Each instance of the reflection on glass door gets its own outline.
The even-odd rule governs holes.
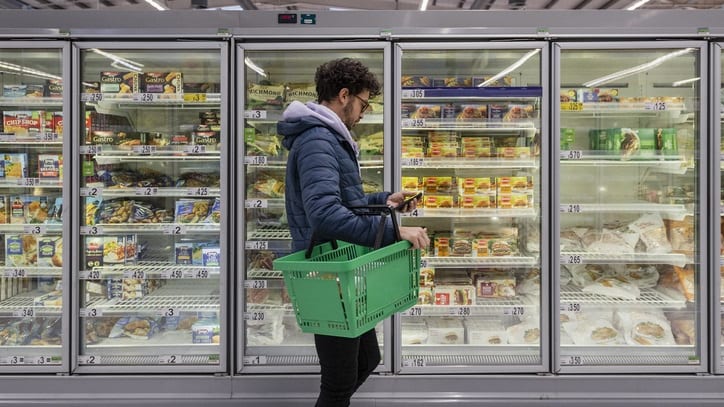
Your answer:
[[[701,294],[704,281],[700,244],[702,204],[700,147],[701,43],[688,46],[639,44],[639,48],[606,49],[601,46],[559,46],[559,115],[560,158],[559,167],[559,233],[560,265],[558,271],[560,297],[559,330],[560,347],[559,362],[563,370],[671,370],[702,369],[702,314],[706,308]]]
[[[432,245],[424,251],[418,305],[400,315],[401,372],[535,370],[544,370],[542,349],[546,348],[547,329],[541,306],[547,283],[547,271],[542,269],[541,246],[543,184],[540,134],[546,109],[543,83],[546,49],[544,45],[515,46],[505,43],[494,49],[481,49],[479,45],[466,44],[451,50],[448,45],[408,44],[399,47],[401,96],[400,115],[399,161],[401,170],[399,184],[403,190],[423,192],[423,199],[417,210],[401,217],[402,226],[426,226]]]
[[[225,109],[221,93],[226,79],[221,67],[226,65],[223,46],[215,43],[195,44],[192,50],[169,44],[132,44],[120,49],[103,44],[84,44],[78,55],[79,79],[76,83],[80,105],[75,174],[80,183],[77,199],[79,224],[77,286],[79,351],[78,364],[84,369],[133,370],[142,366],[144,371],[223,371],[226,330],[224,323],[226,244],[222,226],[226,223],[224,161]]]
[[[239,367],[247,372],[256,371],[273,371],[278,372],[314,370],[319,368],[312,334],[303,333],[299,328],[286,290],[281,272],[273,269],[273,260],[291,252],[291,238],[285,214],[284,187],[287,153],[276,130],[285,108],[295,100],[304,103],[318,101],[314,80],[316,68],[329,60],[345,57],[358,59],[369,68],[383,86],[382,93],[370,101],[370,108],[351,131],[360,148],[359,163],[365,194],[390,189],[384,174],[385,118],[384,98],[387,87],[384,67],[386,63],[385,48],[376,44],[359,44],[341,49],[337,47],[309,44],[295,48],[287,44],[272,46],[244,46],[239,49],[239,82],[241,90],[237,100],[244,101],[237,122],[244,124],[237,129],[238,145],[243,145],[243,168],[240,172],[238,189],[244,200],[244,212],[237,230],[245,232],[239,242],[240,261],[237,280],[243,293],[239,326],[243,328],[239,336],[245,340]],[[389,359],[389,354],[383,345],[385,340],[384,323],[380,323],[376,329],[384,360]]]
[[[68,50],[53,44],[34,44],[0,44],[0,84],[2,91],[0,98],[0,208],[0,370],[11,372],[43,369],[58,371],[66,364],[64,347],[67,343],[68,311],[62,306],[67,305],[66,283],[63,270],[69,267],[63,241],[67,237],[63,228],[65,180],[63,159],[65,134],[63,125],[68,89],[64,86],[69,58]]]

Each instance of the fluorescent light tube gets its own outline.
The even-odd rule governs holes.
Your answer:
[[[526,61],[540,52],[540,49],[536,49],[529,52],[522,57],[517,61],[504,69],[497,74],[477,86],[480,87],[485,87],[492,83],[494,83],[501,78],[523,65]]]
[[[638,0],[626,8],[626,10],[630,10],[628,11],[634,10],[642,6],[650,1],[651,0]]]
[[[147,3],[155,8],[160,11],[168,10],[168,8],[160,4],[155,0],[145,0]]]
[[[421,0],[420,8],[419,9],[420,11],[424,11],[427,10],[429,0]]]
[[[246,66],[256,72],[260,75],[264,77],[268,77],[265,71],[260,67],[253,62],[249,57],[245,57],[244,61]]]
[[[683,80],[673,82],[672,85],[674,87],[678,87],[687,84],[695,82],[700,80],[700,78],[698,77],[693,77],[695,78],[691,78]]]
[[[583,87],[595,87],[612,81],[630,76],[647,71],[662,64],[668,60],[690,52],[694,50],[694,48],[687,48],[672,52],[657,58],[649,62],[629,68],[583,83]]]

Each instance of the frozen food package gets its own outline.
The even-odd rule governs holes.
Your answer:
[[[316,102],[318,97],[316,90],[316,85],[312,84],[302,83],[295,83],[293,84],[287,84],[287,88],[285,98],[285,102],[288,104],[295,100],[302,103],[311,102]]]
[[[506,329],[509,344],[524,344],[529,345],[534,344],[538,344],[540,340],[540,322],[536,319],[530,319],[511,326]]]
[[[634,252],[635,244],[636,240],[633,240],[631,236],[616,230],[606,229],[599,230],[590,230],[584,234],[581,240],[586,250],[590,252],[599,253],[630,253]]]
[[[684,295],[687,301],[694,301],[696,296],[696,286],[695,271],[692,265],[688,265],[682,268],[683,267],[674,266],[674,270],[678,278],[680,290]]]
[[[570,282],[577,287],[584,287],[592,283],[605,275],[609,275],[605,266],[597,264],[571,264],[564,266],[569,272],[571,276]]]
[[[540,271],[537,269],[532,269],[523,276],[518,283],[515,289],[515,293],[519,295],[525,295],[535,297],[539,297],[541,292],[541,284]]]
[[[627,344],[632,345],[664,345],[668,346],[676,344],[669,322],[662,313],[652,312],[617,312],[615,316],[615,322],[623,333]]]
[[[614,326],[610,320],[602,319],[581,319],[573,321],[560,324],[562,328],[568,334],[576,345],[593,345],[597,346],[604,345],[614,345],[624,343],[624,338]]]
[[[425,319],[428,327],[428,338],[427,343],[432,344],[463,344],[465,338],[463,325],[461,320],[457,318],[443,317],[431,317]]]
[[[694,319],[682,318],[670,318],[672,332],[674,336],[675,340],[678,345],[692,345],[696,344],[696,322]]]
[[[401,329],[402,345],[411,345],[426,344],[428,337],[428,329],[424,320],[416,318],[406,318],[402,320]]]
[[[125,336],[133,339],[146,340],[150,338],[160,330],[160,326],[157,319],[149,317],[124,317],[119,319],[109,333],[109,338],[115,338]]]
[[[508,343],[507,332],[501,322],[496,320],[485,320],[469,318],[464,320],[464,324],[466,335],[466,344],[483,345],[503,345]]]
[[[418,299],[417,304],[420,305],[435,305],[435,299],[432,287],[420,287],[418,295]]]
[[[284,339],[283,310],[265,310],[258,312],[263,312],[263,317],[256,320],[250,320],[246,321],[247,346],[261,346],[278,345],[282,343]]]
[[[445,305],[466,306],[475,304],[475,288],[471,285],[439,285],[434,288],[435,305]]]
[[[659,273],[655,266],[651,265],[628,264],[621,269],[615,271],[616,275],[621,276],[640,288],[651,288],[655,287],[659,280]]]
[[[516,278],[511,272],[494,271],[492,272],[486,272],[475,274],[475,281],[476,293],[479,297],[488,298],[503,298],[514,297],[516,294]]]
[[[634,300],[640,297],[641,293],[639,288],[633,283],[628,280],[624,277],[619,275],[620,276],[607,276],[601,277],[590,283],[582,288],[582,291],[587,293],[600,294],[608,297],[628,299],[629,300]]]
[[[220,326],[217,320],[213,318],[201,318],[193,324],[191,328],[192,338],[192,343],[220,343]]]
[[[673,251],[678,253],[689,254],[693,254],[695,250],[696,246],[695,230],[693,218],[691,216],[687,216],[681,221],[665,219],[664,222],[666,226],[668,237]]]
[[[251,109],[278,110],[282,108],[285,91],[285,87],[282,85],[277,85],[269,83],[259,84],[251,83],[247,89],[247,109]]]
[[[629,225],[630,229],[638,233],[646,248],[646,253],[671,253],[672,247],[668,240],[665,226],[662,217],[657,213],[650,213],[640,217]]]

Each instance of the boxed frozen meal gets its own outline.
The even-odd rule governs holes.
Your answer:
[[[220,327],[217,321],[213,320],[201,319],[192,325],[191,329],[192,331],[192,343],[220,343]]]
[[[431,287],[422,287],[419,289],[417,305],[434,305],[435,302],[433,288]]]
[[[47,222],[52,198],[45,196],[37,196],[27,195],[22,198],[24,202],[25,216],[25,223],[43,223]]]
[[[196,223],[203,222],[209,214],[209,209],[210,201],[206,199],[182,199],[175,202],[175,221],[179,223]]]
[[[22,196],[17,195],[11,197],[9,202],[10,210],[9,215],[11,224],[24,224],[26,221],[25,202]]]
[[[479,297],[490,298],[503,298],[514,297],[516,294],[516,279],[513,273],[498,271],[478,273],[474,276],[474,280],[476,289],[476,293]]]
[[[7,85],[3,85],[3,91],[2,96],[11,98],[14,97],[25,97],[26,95],[27,85],[21,84],[11,84]]]
[[[504,326],[499,321],[493,320],[485,320],[466,318],[463,323],[465,328],[466,338],[466,343],[476,345],[494,345],[507,344],[507,334]]]
[[[3,111],[3,129],[5,133],[10,133],[14,134],[16,139],[21,140],[36,140],[40,139],[40,133],[43,128],[43,120],[45,115],[45,111]]]
[[[410,116],[410,118],[415,119],[431,119],[440,118],[441,110],[441,105],[421,104],[416,106],[415,110]]]
[[[63,117],[62,112],[58,112],[46,111],[44,121],[43,123],[44,127],[44,132],[46,136],[44,139],[46,141],[59,139],[62,137],[63,129]]]
[[[202,265],[212,267],[220,267],[220,258],[221,254],[219,246],[210,246],[208,247],[202,247]]]
[[[105,71],[100,73],[100,89],[101,93],[124,94],[139,93],[139,74],[136,72],[121,72]]]
[[[194,248],[192,243],[175,243],[175,264],[189,265],[193,264],[193,252]]]
[[[284,85],[263,84],[265,85],[252,83],[247,87],[247,109],[264,109],[266,110],[281,109],[283,104],[285,89]]]
[[[44,90],[44,96],[54,98],[58,98],[63,96],[63,83],[61,79],[49,79],[45,81]]]
[[[38,174],[39,178],[43,178],[58,179],[60,175],[60,164],[62,160],[61,155],[57,154],[38,154]]]
[[[435,305],[441,305],[445,306],[449,305],[456,306],[467,306],[475,304],[475,288],[471,285],[438,285],[434,287]]]
[[[2,170],[0,176],[5,178],[7,180],[24,178],[28,176],[27,159],[27,153],[5,153],[0,155]]]
[[[427,344],[464,344],[465,330],[461,320],[457,318],[443,317],[433,317],[431,318],[427,318],[426,321],[428,328],[428,335]]]
[[[289,103],[296,100],[302,103],[310,102],[316,102],[318,96],[316,90],[316,85],[312,84],[291,84],[287,85],[286,95],[285,99],[287,103]]]
[[[90,270],[95,267],[99,267],[104,265],[103,261],[104,255],[103,243],[104,237],[85,237],[85,267]]]
[[[37,263],[39,267],[62,267],[63,261],[62,253],[63,245],[61,237],[44,236],[38,238],[38,258]]]
[[[5,255],[6,259],[6,265],[13,267],[35,266],[37,263],[37,251],[38,249],[36,236],[28,234],[14,235],[6,234],[5,247],[6,251]]]
[[[142,78],[142,84],[141,86],[142,92],[149,93],[176,94],[180,94],[184,92],[183,85],[183,76],[181,72],[144,72]]]
[[[402,345],[410,345],[425,344],[428,337],[428,329],[424,320],[406,318],[402,320],[401,327]]]
[[[428,87],[433,86],[433,81],[431,77],[425,76],[409,76],[403,75],[401,79],[401,87]]]

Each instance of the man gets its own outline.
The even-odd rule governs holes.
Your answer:
[[[282,144],[290,151],[286,169],[285,190],[286,212],[295,251],[307,249],[313,231],[323,240],[337,239],[360,245],[373,246],[380,219],[370,216],[359,216],[347,208],[375,204],[400,205],[411,192],[381,192],[364,195],[358,160],[359,148],[349,132],[363,117],[369,106],[369,100],[380,93],[381,87],[374,75],[359,61],[347,58],[326,62],[317,68],[315,79],[318,102],[305,104],[295,101],[290,104],[278,125],[278,133],[284,137]],[[374,328],[357,338],[347,338],[315,334],[315,345],[321,366],[321,385],[316,407],[344,407],[349,405],[351,396],[380,362],[380,353]],[[402,239],[410,241],[414,248],[428,247],[429,241],[425,228],[417,227],[399,227]],[[392,243],[395,239],[391,222],[387,221],[383,244]],[[405,210],[415,209],[416,202],[412,201]]]

